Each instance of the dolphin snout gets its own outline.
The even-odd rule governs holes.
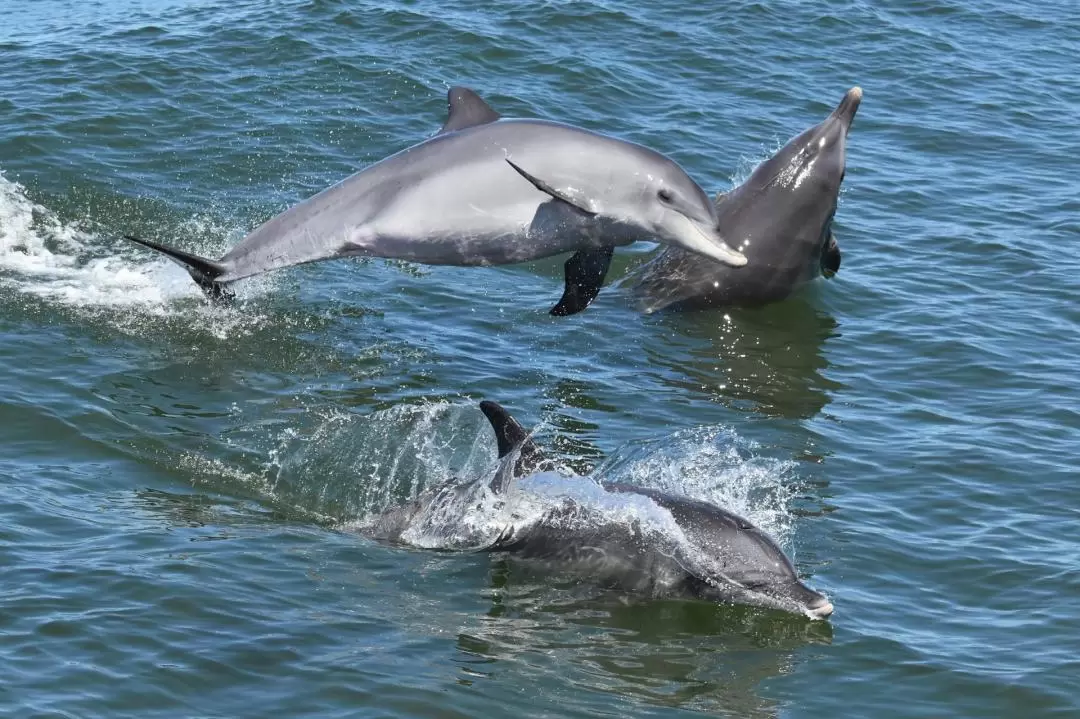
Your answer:
[[[860,105],[863,95],[862,87],[856,86],[848,90],[844,97],[834,112],[834,116],[841,118],[846,122],[850,124],[854,117]]]
[[[748,258],[743,253],[736,250],[726,243],[716,228],[712,228],[712,232],[707,232],[697,223],[687,218],[687,223],[693,229],[688,233],[684,234],[680,243],[684,248],[714,260],[733,267],[742,267],[748,263]]]

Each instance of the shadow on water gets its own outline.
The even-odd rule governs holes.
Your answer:
[[[740,717],[777,717],[780,707],[761,693],[762,682],[793,672],[802,647],[832,643],[832,625],[778,612],[688,600],[643,600],[586,588],[581,585],[551,585],[511,561],[501,560],[491,564],[491,607],[475,629],[459,634],[457,642],[465,683],[502,675],[510,661],[532,676],[555,671],[578,687],[616,694],[644,703]]]
[[[656,316],[656,325],[663,330],[662,341],[646,344],[645,350],[652,365],[669,370],[660,375],[661,381],[676,390],[707,394],[712,400],[737,410],[790,419],[809,419],[821,412],[839,385],[827,377],[828,361],[824,352],[825,343],[837,333],[837,322],[830,314],[814,306],[811,287],[807,293],[791,300],[761,308],[733,308],[693,313],[667,313]]]

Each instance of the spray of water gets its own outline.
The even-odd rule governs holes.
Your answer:
[[[111,324],[126,333],[154,332],[164,319],[182,316],[189,320],[188,324],[216,336],[229,337],[259,325],[265,318],[244,305],[233,309],[212,306],[202,300],[200,291],[183,270],[165,259],[140,252],[121,239],[88,229],[91,223],[65,222],[49,209],[28,198],[25,188],[0,173],[0,291],[6,295],[5,301],[43,302]],[[206,219],[190,219],[179,230],[189,237],[225,234],[223,228],[211,226]],[[242,287],[243,298],[262,295],[271,287],[272,279],[258,278]],[[220,252],[221,247],[194,248],[212,256]]]
[[[628,443],[613,454],[593,473],[600,482],[620,482],[659,490],[708,502],[743,516],[789,549],[795,521],[788,507],[799,490],[794,463],[758,455],[756,444],[740,437],[734,429],[722,427],[699,427],[680,431],[664,438]]]
[[[745,517],[785,545],[789,545],[794,523],[788,504],[798,490],[793,464],[758,455],[756,446],[729,428],[704,427],[678,432],[668,437],[626,444],[589,476],[575,475],[564,467],[538,473],[514,483],[508,495],[495,498],[486,487],[498,465],[492,431],[470,400],[400,405],[363,416],[342,412],[324,414],[311,430],[285,430],[266,467],[266,493],[275,500],[334,518],[342,529],[364,531],[377,516],[425,496],[425,511],[414,516],[402,540],[421,548],[464,549],[491,541],[501,532],[533,521],[568,500],[589,510],[581,515],[567,515],[566,520],[621,522],[676,538],[681,533],[668,512],[640,495],[604,491],[605,482],[624,482],[710,502]]]

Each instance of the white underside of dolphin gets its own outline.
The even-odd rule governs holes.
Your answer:
[[[453,87],[448,94],[449,117],[439,134],[391,156],[296,205],[258,227],[219,260],[209,260],[147,240],[128,237],[181,263],[210,295],[226,295],[225,284],[258,274],[300,264],[352,256],[384,257],[433,264],[476,266],[518,263],[570,252],[578,252],[567,265],[567,291],[555,314],[569,314],[586,307],[598,290],[614,247],[642,240],[657,240],[735,267],[746,263],[746,258],[726,245],[717,231],[716,209],[702,190],[674,161],[646,147],[568,125],[543,120],[502,119],[471,90]]]

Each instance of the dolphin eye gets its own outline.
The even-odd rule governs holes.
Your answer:
[[[670,204],[674,201],[674,195],[672,191],[666,188],[663,188],[658,191],[657,196],[662,202]]]

